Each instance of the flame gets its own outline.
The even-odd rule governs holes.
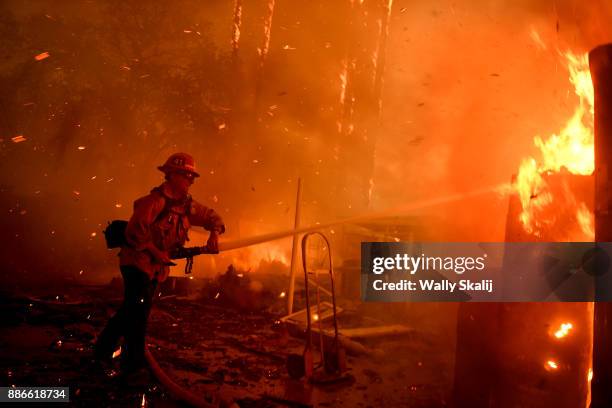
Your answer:
[[[581,230],[585,232],[589,237],[595,237],[594,220],[594,214],[588,209],[584,203],[581,203],[576,213],[577,220],[581,228]]]
[[[558,134],[554,134],[546,139],[536,136],[534,142],[541,154],[540,161],[530,156],[521,163],[514,186],[519,196],[522,207],[522,211],[519,217],[524,229],[529,233],[540,236],[544,228],[555,221],[554,214],[547,214],[545,210],[555,203],[555,197],[543,176],[547,173],[558,172],[564,169],[575,175],[591,175],[594,170],[594,134],[593,130],[594,106],[594,91],[588,64],[588,54],[577,55],[567,51],[564,55],[575,93],[579,99],[579,103],[573,114]],[[591,213],[582,202],[576,210],[576,217],[583,233],[590,239],[594,239],[594,232],[591,221],[593,217]]]
[[[559,339],[566,337],[573,328],[573,324],[568,322],[569,323],[562,323],[558,330],[554,333],[554,338],[555,336],[558,340]]]
[[[232,253],[231,263],[237,268],[241,270],[256,270],[263,264],[277,262],[279,262],[289,267],[289,249],[287,246],[281,245],[275,242],[269,242],[241,249]]]

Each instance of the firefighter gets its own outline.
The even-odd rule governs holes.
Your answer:
[[[156,285],[167,278],[170,266],[174,265],[170,258],[170,252],[174,249],[183,246],[188,239],[188,231],[191,225],[203,227],[210,232],[207,244],[207,253],[218,253],[218,235],[224,233],[225,227],[221,217],[213,210],[192,199],[188,192],[190,187],[199,175],[196,171],[193,157],[185,153],[177,153],[170,156],[164,164],[157,168],[165,174],[165,181],[159,186],[152,189],[150,193],[134,202],[134,211],[126,227],[125,234],[127,245],[122,247],[119,255],[121,272],[124,284],[124,300],[119,309],[99,335],[95,347],[95,356],[97,361],[110,361],[121,336],[125,337],[121,357],[121,366],[124,373],[136,372],[145,367],[144,355],[146,326]]]

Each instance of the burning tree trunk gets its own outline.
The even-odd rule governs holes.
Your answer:
[[[351,170],[341,175],[339,184],[343,186],[356,186],[355,191],[349,191],[352,208],[357,209],[369,206],[374,166],[374,152],[378,131],[379,133],[386,47],[392,4],[392,0],[380,0],[366,3],[350,0],[348,32],[349,40],[340,78],[341,82],[340,97],[340,115],[338,123],[339,139],[337,146],[353,146],[339,153],[343,159],[340,165]],[[346,165],[360,162],[360,166]],[[348,138],[352,143],[345,143]]]
[[[268,55],[270,43],[275,4],[275,0],[267,0],[266,9],[263,25],[263,38],[261,46],[258,50],[259,56],[259,64],[257,73],[255,95],[255,112],[258,113],[261,95],[264,71],[266,59]]]
[[[589,55],[589,61],[593,80],[595,95],[595,196],[596,203],[595,210],[595,242],[612,242],[612,209],[610,203],[610,199],[612,156],[612,43],[595,48]],[[592,396],[591,408],[600,408],[612,406],[612,339],[612,303],[606,302],[596,302],[595,307],[593,365]]]
[[[492,305],[460,305],[458,319],[456,368],[453,398],[456,407],[493,407],[497,408],[521,406],[542,407],[584,407],[587,401],[591,346],[592,306],[586,303],[499,303]],[[585,59],[568,53],[570,77],[581,103],[561,134],[546,141],[538,140],[545,160],[540,165],[533,159],[526,161],[513,182],[519,194],[510,197],[505,242],[537,242],[590,240],[589,209],[593,207],[592,198],[592,133],[589,118],[589,78]],[[612,353],[603,351],[603,360],[609,369]],[[609,344],[612,337],[607,334],[601,344]],[[606,311],[605,318],[612,318],[612,314]],[[576,154],[577,146],[581,154]]]
[[[235,64],[238,54],[240,37],[241,33],[242,13],[242,0],[235,0],[234,9],[232,29],[232,58]]]
[[[382,89],[384,81],[384,74],[386,59],[386,49],[389,27],[389,23],[393,1],[394,0],[387,0],[387,4],[382,6],[382,17],[379,19],[380,33],[376,51],[376,62],[374,84],[374,91],[377,101],[377,119],[380,120],[382,108]]]

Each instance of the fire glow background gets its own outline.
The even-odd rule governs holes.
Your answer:
[[[446,195],[461,194],[510,181],[526,158],[542,159],[533,137],[540,135],[543,141],[563,128],[581,103],[570,80],[567,55],[582,56],[590,48],[609,39],[612,5],[605,1],[367,1],[255,1],[175,2],[103,1],[95,2],[3,2],[0,11],[0,27],[3,57],[0,66],[0,152],[4,167],[0,178],[3,273],[11,280],[29,281],[57,277],[108,279],[115,274],[115,255],[105,250],[100,233],[108,220],[129,217],[132,202],[162,180],[156,168],[172,151],[192,152],[202,176],[192,188],[195,198],[219,211],[226,219],[230,237],[246,236],[291,227],[297,177],[304,181],[302,224],[322,222]],[[422,215],[431,240],[503,241],[509,195],[488,194],[439,205],[410,215]],[[255,265],[260,258],[287,260],[290,239],[236,253],[212,266],[220,270],[236,259]]]

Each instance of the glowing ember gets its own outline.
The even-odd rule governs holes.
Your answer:
[[[280,293],[279,298],[284,298],[286,295],[286,291],[285,293],[284,291]]]
[[[120,346],[118,349],[113,352],[112,357],[113,359],[121,355],[122,349]]]
[[[551,360],[548,360],[545,365],[546,369],[550,371],[551,370],[556,370],[558,369],[558,365],[555,361]]]
[[[145,394],[143,394],[142,397],[141,403],[141,407],[146,407],[146,401]]]
[[[23,142],[23,141],[27,140],[23,135],[19,135],[11,138],[12,142],[17,143]]]
[[[564,55],[568,68],[571,82],[579,99],[579,104],[572,116],[558,134],[554,134],[545,140],[537,136],[533,141],[539,149],[542,157],[539,161],[532,157],[527,158],[521,163],[514,187],[519,195],[522,206],[520,220],[525,230],[530,233],[540,237],[545,227],[553,224],[555,220],[554,213],[546,210],[554,207],[555,197],[543,176],[545,173],[558,172],[563,168],[575,175],[591,175],[594,170],[594,144],[593,121],[594,111],[593,104],[594,92],[588,64],[588,54],[578,56],[568,51]],[[569,201],[575,204],[574,214],[584,236],[575,238],[591,240],[595,237],[592,222],[593,216],[583,203],[576,203],[573,199]]]
[[[50,56],[49,52],[44,52],[35,56],[34,58],[36,61],[40,61],[45,59],[49,57]]]
[[[573,330],[573,326],[572,323],[567,322],[569,323],[562,323],[558,330],[554,333],[554,336],[559,339],[562,338],[566,337],[569,333],[572,328]]]
[[[316,313],[313,314],[313,319],[314,321],[318,321],[319,319],[319,315]]]

